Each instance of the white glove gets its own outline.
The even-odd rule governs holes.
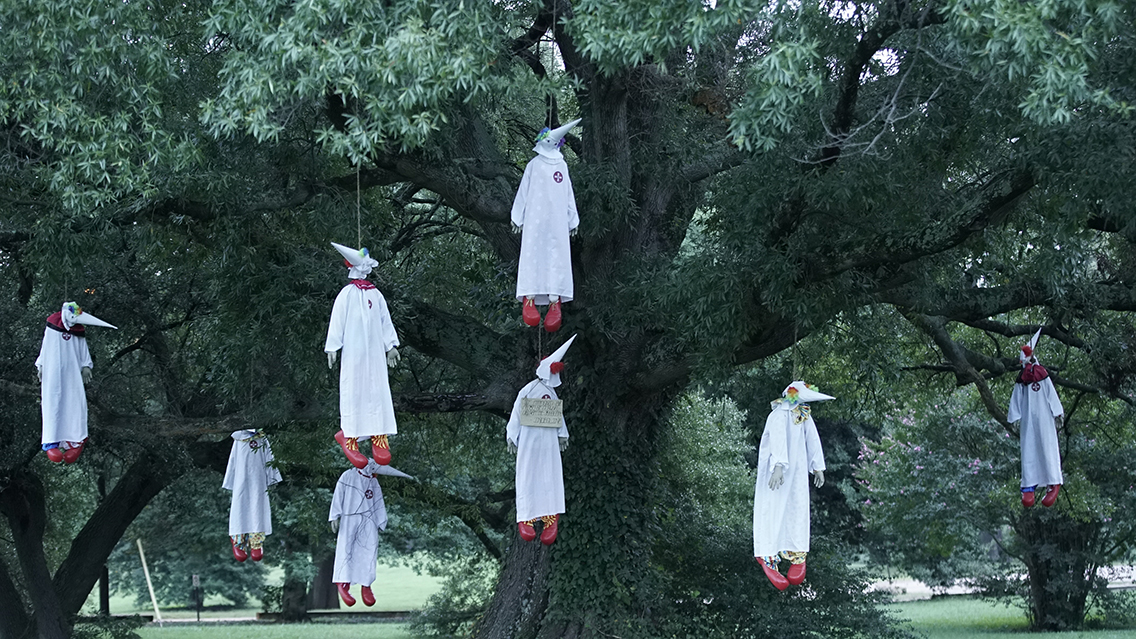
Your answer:
[[[388,367],[393,367],[397,366],[400,360],[400,356],[396,348],[392,347],[387,353],[387,361]]]
[[[1062,428],[1063,426],[1063,421],[1064,415],[1059,415],[1055,417],[1055,427],[1058,428]]]
[[[566,450],[568,446],[568,437],[559,437],[559,450],[562,452]]]
[[[518,234],[522,232],[523,226],[514,224],[511,224],[511,229],[514,234]]]
[[[340,519],[339,518],[329,521],[331,529],[333,533],[338,533],[340,525]]]
[[[89,367],[81,367],[81,376],[84,384],[89,384],[91,380],[92,374],[92,369]]]
[[[580,227],[576,227],[571,229],[569,235],[573,238],[577,236],[578,228]]]
[[[334,368],[334,366],[338,356],[338,351],[332,351],[327,353],[329,369]]]
[[[813,482],[815,487],[819,488],[823,486],[825,482],[824,475],[822,470],[813,470],[814,480]]]
[[[42,368],[37,366],[37,379],[42,382]]]
[[[508,449],[511,454],[516,455],[518,451],[516,444],[510,440],[507,443]]]
[[[772,472],[768,485],[771,490],[775,490],[781,486],[784,482],[784,467],[781,465],[776,465]]]

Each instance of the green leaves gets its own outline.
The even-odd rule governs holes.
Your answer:
[[[1114,0],[1049,0],[1023,3],[1012,0],[953,1],[946,8],[952,30],[957,38],[956,45],[969,56],[974,67],[997,78],[1022,85],[1024,95],[1019,106],[1026,117],[1041,123],[1066,124],[1084,107],[1097,106],[1125,114],[1131,113],[1131,105],[1113,97],[1106,77],[1100,77],[1099,66],[1102,55],[1125,48],[1124,40],[1132,33],[1131,17],[1126,15]]]
[[[478,3],[435,1],[406,1],[385,5],[312,0],[295,4],[231,2],[216,2],[204,24],[206,39],[226,33],[238,50],[229,52],[219,74],[220,86],[217,96],[203,101],[201,119],[213,135],[224,137],[247,134],[259,141],[275,141],[300,112],[301,105],[320,106],[328,93],[346,101],[349,115],[342,129],[330,126],[318,128],[317,141],[331,153],[359,158],[387,144],[406,150],[418,147],[449,122],[447,112],[454,103],[482,98],[498,86],[493,77],[500,56],[504,55],[498,8]]]

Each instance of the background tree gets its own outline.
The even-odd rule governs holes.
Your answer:
[[[64,636],[112,547],[146,502],[190,465],[209,466],[228,450],[211,437],[252,423],[319,450],[335,427],[335,385],[319,355],[327,308],[344,275],[326,250],[330,239],[370,243],[403,341],[416,353],[395,381],[401,413],[503,413],[549,344],[538,332],[522,330],[510,292],[518,246],[506,214],[539,126],[580,115],[584,122],[567,147],[583,223],[573,248],[577,297],[567,308],[563,336],[578,332],[564,394],[574,441],[565,466],[569,513],[555,548],[508,543],[493,599],[474,631],[478,637],[646,635],[690,617],[668,588],[692,582],[656,578],[665,553],[668,486],[660,479],[677,399],[695,382],[765,359],[838,325],[893,340],[896,329],[927,334],[960,384],[974,384],[991,412],[997,404],[983,375],[1004,372],[950,335],[958,324],[1013,336],[1034,330],[1004,321],[1016,309],[1045,308],[1051,333],[1089,344],[1081,331],[1124,336],[1126,321],[1096,312],[1132,310],[1128,173],[1131,16],[1115,2],[1080,0],[1027,4],[986,1],[769,4],[631,1],[280,3],[264,0],[134,3],[84,7],[60,0],[0,6],[0,111],[8,141],[1,169],[3,281],[16,294],[3,319],[15,330],[4,372],[6,464],[0,494],[21,578],[0,570],[0,594],[29,604],[0,611],[0,635],[18,636],[33,623],[44,638]],[[66,296],[122,328],[92,340],[99,366],[91,391],[97,446],[83,458],[114,485],[62,555],[44,553],[45,525],[62,506],[40,476],[30,363],[42,321]],[[883,623],[842,561],[838,541],[818,543],[807,589],[776,598],[757,578],[738,530],[715,574],[755,602],[743,621],[688,604],[752,634],[851,636]],[[404,470],[429,478],[448,471],[429,461],[501,440],[499,421],[463,420],[455,439],[430,439]],[[489,481],[436,495],[464,513],[472,534],[508,519],[506,484]],[[1129,369],[1117,365],[1108,384],[1072,382],[1122,395]],[[857,379],[893,379],[868,366]],[[1085,263],[1099,244],[1106,260]],[[412,444],[415,423],[399,439]]]

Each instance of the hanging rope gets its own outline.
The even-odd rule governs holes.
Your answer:
[[[794,322],[794,330],[792,352],[792,363],[793,369],[792,373],[793,381],[801,380],[800,371],[798,351],[797,342],[798,344],[798,325],[795,319]]]
[[[357,231],[357,247],[361,250],[363,245],[361,235],[361,193],[360,182],[361,162],[357,162],[357,167],[356,183],[357,201],[356,213]]]

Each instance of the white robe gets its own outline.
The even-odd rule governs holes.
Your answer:
[[[1047,378],[1031,384],[1015,383],[1006,419],[1011,423],[1020,421],[1021,470],[1021,487],[1058,485],[1063,483],[1059,446],[1054,418],[1064,414],[1063,408],[1051,379]]]
[[[281,481],[281,474],[277,469],[269,465],[274,459],[267,437],[256,437],[254,430],[242,430],[232,433],[233,443],[222,487],[232,492],[229,526],[229,536],[251,533],[272,534],[271,514],[267,487]]]
[[[568,437],[568,430],[562,417],[560,428],[532,427],[520,425],[521,402],[523,398],[558,399],[555,391],[544,382],[538,379],[528,384],[518,393],[507,427],[507,440],[517,446],[516,471],[515,477],[517,522],[529,521],[544,516],[565,513],[564,484],[559,439]]]
[[[809,552],[810,532],[810,510],[809,477],[812,471],[825,469],[822,447],[813,418],[809,417],[796,424],[795,413],[788,402],[775,402],[775,406],[768,417],[760,444],[754,505],[754,557],[775,555],[782,551]],[[775,465],[784,465],[784,483],[775,490],[769,488],[769,480]]]
[[[333,583],[360,584],[368,587],[375,579],[378,548],[378,531],[386,529],[387,515],[380,485],[373,475],[377,470],[375,462],[370,462],[365,469],[351,468],[343,473],[337,482],[329,515],[329,521],[340,520],[332,579]]]
[[[569,232],[580,224],[567,165],[563,158],[553,159],[538,154],[526,166],[511,212],[512,223],[523,228],[517,280],[516,297],[520,301],[531,295],[537,305],[548,305],[550,295],[558,295],[562,302],[572,301],[574,294]]]
[[[346,437],[355,438],[398,433],[388,379],[386,353],[400,344],[384,298],[377,288],[363,290],[349,283],[338,293],[333,308],[324,352],[333,352],[342,349],[340,371],[340,401],[341,427]]]
[[[41,371],[41,383],[42,445],[67,441],[80,442],[88,437],[88,419],[87,402],[81,371],[82,367],[94,367],[85,338],[59,329],[49,324],[45,329],[40,353],[34,365]],[[52,316],[58,322],[59,312]]]

